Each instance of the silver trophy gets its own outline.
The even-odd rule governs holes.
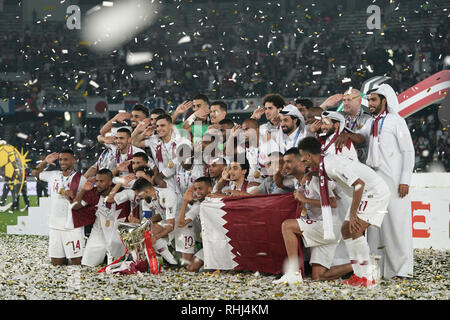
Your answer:
[[[145,231],[150,230],[152,224],[150,220],[143,218],[141,224],[135,223],[120,222],[118,225],[118,230],[121,238],[128,252],[131,254],[133,261],[137,262],[146,260],[145,249],[145,240],[144,235]]]

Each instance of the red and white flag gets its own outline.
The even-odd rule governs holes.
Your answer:
[[[109,110],[107,100],[106,98],[100,98],[96,97],[94,98],[86,98],[86,102],[87,106],[86,115],[87,118],[103,118],[108,119],[109,115]]]
[[[450,87],[450,70],[443,70],[427,78],[401,93],[397,96],[399,105],[398,114],[405,118],[422,109],[432,104],[436,104],[444,100],[449,93]]]
[[[283,272],[283,264],[287,256],[281,229],[282,222],[287,219],[295,219],[301,216],[301,204],[295,200],[292,193],[282,194],[246,196],[219,198],[208,198],[200,205],[200,218],[202,226],[202,237],[204,256],[204,269],[241,270],[256,271],[277,274]],[[302,248],[299,237],[299,255],[302,260]],[[301,267],[303,273],[303,261]]]
[[[430,105],[441,103],[446,98],[449,93],[450,87],[450,70],[443,70],[432,75],[397,95],[398,105],[397,113],[404,118],[406,118]],[[375,88],[388,81],[391,77],[383,76],[376,76],[365,81],[361,87],[362,97],[362,105],[368,107],[368,102],[365,95],[368,91]],[[343,111],[343,103],[341,103],[336,111]]]

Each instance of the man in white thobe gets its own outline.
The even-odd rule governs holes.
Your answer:
[[[380,229],[368,228],[368,239],[371,252],[381,256],[380,264],[381,274],[384,278],[401,277],[412,277],[414,260],[413,251],[411,204],[409,194],[409,187],[414,167],[414,148],[409,130],[405,120],[397,114],[398,106],[397,97],[393,89],[388,84],[382,84],[368,95],[369,109],[374,119],[368,120],[363,128],[358,131],[359,137],[363,136],[369,143],[368,157],[366,163],[380,175],[390,188],[391,196],[386,216]]]

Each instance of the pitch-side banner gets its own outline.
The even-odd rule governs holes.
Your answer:
[[[291,193],[275,195],[262,195],[220,198],[208,198],[200,205],[200,218],[202,226],[202,238],[204,254],[204,269],[240,270],[257,271],[277,274],[283,272],[283,264],[287,256],[281,230],[281,225],[284,220],[298,218],[300,214],[300,203],[296,201]],[[301,246],[299,242],[299,254],[301,254]]]

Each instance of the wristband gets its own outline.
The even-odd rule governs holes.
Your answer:
[[[191,125],[192,125],[196,119],[196,115],[194,114],[193,114],[186,120],[190,126]]]

